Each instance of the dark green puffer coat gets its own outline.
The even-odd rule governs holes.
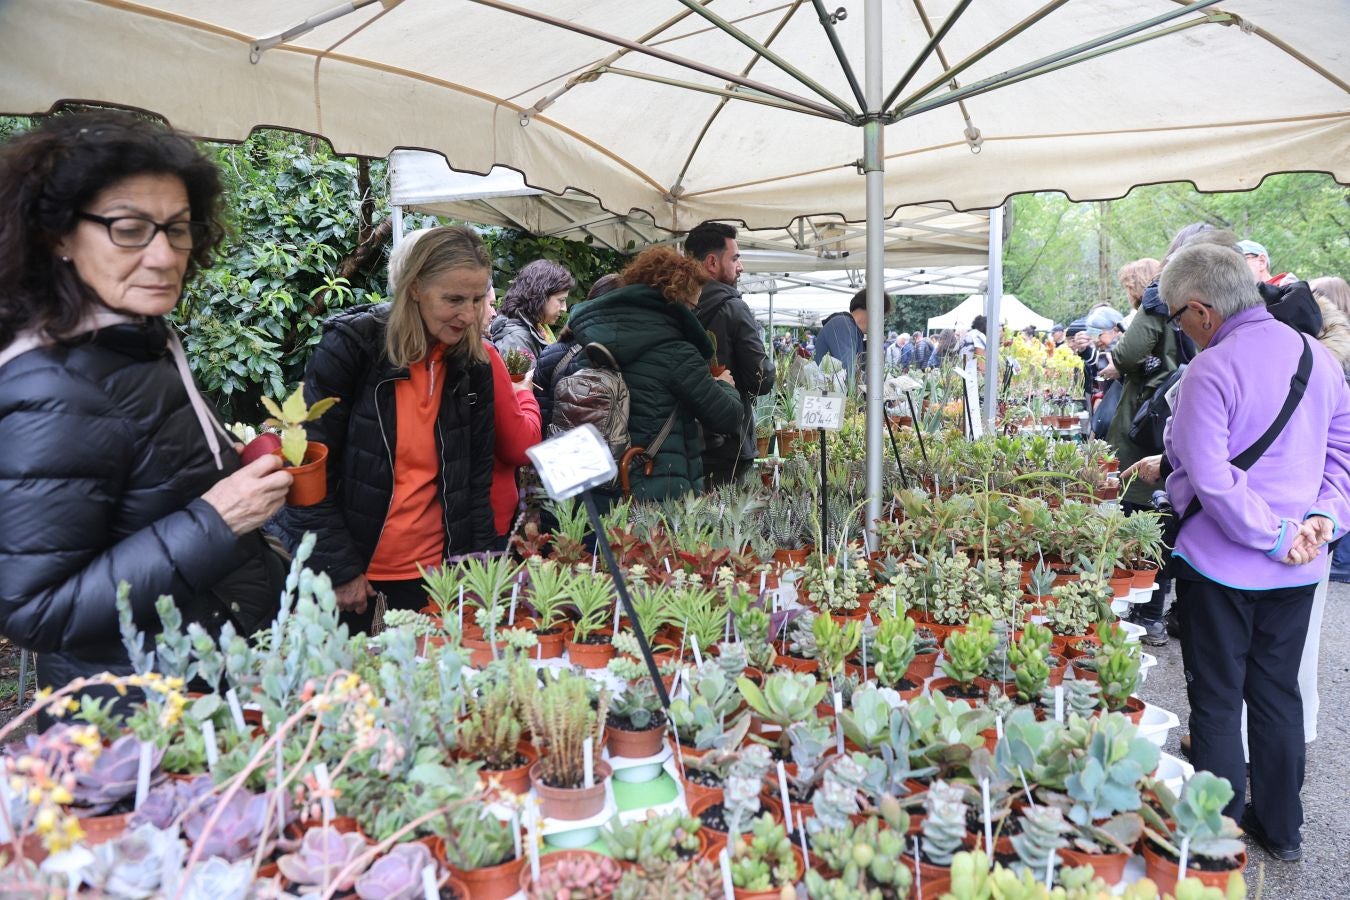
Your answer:
[[[691,309],[667,301],[654,289],[645,285],[632,285],[583,303],[571,316],[568,324],[579,343],[601,342],[614,355],[631,393],[630,434],[634,446],[651,443],[677,404],[679,408],[670,434],[660,449],[650,478],[635,467],[632,484],[634,498],[658,499],[701,488],[703,443],[700,424],[714,432],[734,434],[741,424],[742,404],[734,387],[714,379],[708,370],[712,346]]]

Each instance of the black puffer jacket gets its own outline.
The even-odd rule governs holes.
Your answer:
[[[128,659],[119,638],[115,600],[118,582],[127,581],[137,625],[150,634],[159,630],[154,604],[160,594],[173,595],[186,623],[200,622],[213,631],[229,614],[245,629],[270,617],[282,587],[285,567],[257,532],[238,539],[201,495],[240,466],[237,456],[222,437],[224,470],[217,469],[167,347],[164,322],[155,318],[143,324],[116,325],[82,337],[74,345],[42,348],[18,355],[0,369],[0,632],[22,647],[38,652],[39,682],[52,687],[101,671],[129,672]]]
[[[377,545],[393,495],[393,464],[397,443],[395,382],[409,377],[407,368],[395,368],[383,353],[388,304],[356,307],[327,320],[322,338],[307,368],[304,388],[309,402],[332,395],[341,401],[308,427],[309,438],[328,445],[328,497],[313,507],[287,507],[284,525],[293,542],[312,530],[318,537],[309,565],[328,574],[337,586],[365,573]],[[495,536],[490,498],[494,438],[492,373],[489,363],[467,364],[466,356],[446,356],[446,380],[437,423],[436,440],[441,459],[441,492],[447,556],[486,550]]]
[[[703,287],[696,314],[699,321],[713,336],[716,342],[715,355],[718,363],[729,368],[742,402],[743,410],[741,427],[736,435],[705,434],[705,457],[725,460],[754,459],[757,453],[754,429],[754,406],[756,397],[766,395],[772,390],[775,379],[774,363],[765,350],[760,329],[750,309],[735,288],[718,281],[708,281]]]

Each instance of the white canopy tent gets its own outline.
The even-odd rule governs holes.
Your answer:
[[[1350,181],[1350,4],[1343,0],[1048,0],[853,0],[831,12],[822,0],[584,0],[537,0],[528,7],[503,0],[355,0],[333,7],[333,0],[14,0],[0,5],[0,112],[37,113],[65,100],[121,103],[163,114],[177,127],[212,138],[242,140],[254,126],[280,126],[325,135],[339,152],[381,157],[398,146],[440,150],[462,170],[485,174],[498,165],[517,169],[531,186],[557,193],[583,188],[614,212],[644,211],[659,226],[681,231],[704,219],[738,219],[753,228],[783,228],[803,214],[836,214],[849,223],[865,220],[871,354],[881,354],[885,214],[900,205],[944,201],[956,209],[995,208],[1015,192],[1058,188],[1076,200],[1118,197],[1136,184],[1187,179],[1206,191],[1251,189],[1272,172],[1313,169]],[[868,366],[868,521],[880,513],[882,426],[880,365]],[[989,284],[990,344],[996,353],[1001,283]],[[1002,244],[989,242],[990,269],[998,273]]]
[[[1035,313],[1012,294],[1002,294],[999,310],[999,322],[1003,328],[1019,330],[1032,325],[1039,331],[1048,331],[1054,324],[1052,319]],[[927,319],[927,327],[929,331],[951,328],[968,328],[975,317],[986,313],[986,297],[982,294],[974,294],[946,314]]]

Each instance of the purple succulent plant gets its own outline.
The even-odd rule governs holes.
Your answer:
[[[332,827],[315,827],[306,832],[297,851],[280,857],[277,862],[281,874],[295,885],[335,887],[338,892],[350,892],[355,881],[364,872],[365,866],[353,867],[343,879],[334,885],[334,879],[370,848],[362,834],[343,833]]]
[[[214,791],[214,783],[209,775],[200,775],[190,780],[178,779],[168,779],[151,788],[145,800],[129,821],[132,828],[148,823],[160,829],[168,828],[196,799]]]
[[[387,855],[375,861],[367,871],[355,881],[356,895],[363,900],[415,900],[422,895],[421,873],[424,867],[432,863],[431,853],[423,843],[406,843],[394,846]]]
[[[216,795],[208,797],[186,816],[183,823],[183,833],[193,845],[203,844],[202,856],[207,857],[219,857],[232,862],[253,854],[260,844],[271,849],[279,830],[276,817],[280,814],[283,825],[295,818],[294,807],[283,799],[269,819],[267,810],[270,797],[268,793],[256,794],[240,791],[231,797],[214,826],[207,832],[206,827],[221,801]]]
[[[123,801],[135,796],[142,742],[131,733],[120,737],[102,751],[88,772],[77,774],[73,806],[84,807],[79,813],[87,817],[105,814]],[[151,784],[164,780],[165,776],[159,766],[165,750],[153,746]]]

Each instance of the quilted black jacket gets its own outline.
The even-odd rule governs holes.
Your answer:
[[[173,595],[186,623],[200,622],[213,631],[228,615],[240,623],[257,623],[274,611],[284,577],[284,566],[256,532],[237,539],[214,509],[199,497],[240,465],[227,441],[223,448],[224,471],[217,469],[167,347],[164,321],[154,320],[106,327],[72,343],[27,351],[0,368],[0,631],[16,644],[39,653],[38,673],[41,684],[60,687],[72,679],[104,671],[129,672],[128,660],[119,636],[115,599],[119,582],[128,581],[136,622],[149,634],[159,629],[154,603],[161,594]]]
[[[287,507],[283,522],[292,542],[311,530],[319,536],[309,565],[326,573],[339,586],[364,573],[373,557],[392,498],[397,433],[395,382],[409,377],[407,369],[394,367],[383,353],[388,304],[357,306],[326,321],[322,338],[306,370],[305,389],[309,402],[332,395],[341,401],[307,427],[310,440],[324,442],[329,448],[327,471],[329,490],[327,498],[311,508]],[[495,536],[490,498],[494,439],[492,374],[489,363],[469,363],[464,355],[446,355],[447,373],[435,435],[441,459],[441,492],[447,556],[486,550]]]

